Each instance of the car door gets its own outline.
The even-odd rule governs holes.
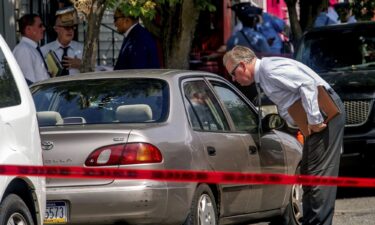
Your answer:
[[[185,97],[187,110],[194,131],[202,143],[205,159],[213,171],[240,172],[248,173],[249,172],[258,172],[259,165],[255,165],[255,161],[256,155],[250,155],[248,143],[244,141],[247,134],[235,132],[233,132],[233,127],[229,124],[220,104],[204,79],[188,79],[183,81],[182,85]],[[230,216],[248,213],[249,203],[255,210],[258,206],[254,203],[259,202],[260,195],[253,191],[254,186],[246,184],[220,184],[221,199],[220,212],[222,216]],[[253,163],[250,163],[250,157],[254,158]]]
[[[242,99],[238,93],[237,93],[227,85],[219,81],[212,80],[211,83],[220,99],[224,104],[229,113],[230,114],[237,132],[245,132],[247,135],[243,137],[245,143],[257,153],[252,157],[250,158],[252,163],[259,166],[260,172],[265,173],[284,174],[287,172],[286,167],[286,161],[285,154],[278,136],[272,131],[266,133],[261,135],[259,134],[258,123],[258,116],[256,111],[255,111]],[[260,210],[266,210],[275,209],[280,207],[284,199],[287,186],[283,185],[258,185],[257,187],[262,196],[261,201]]]
[[[214,89],[218,97],[224,106],[226,110],[230,116],[234,128],[234,132],[241,134],[241,138],[247,151],[247,156],[249,160],[251,170],[248,172],[253,173],[261,173],[261,163],[259,155],[259,147],[258,122],[258,116],[256,112],[252,109],[250,105],[246,103],[240,95],[232,88],[225,83],[221,81],[213,79],[210,79],[210,82]],[[252,199],[247,208],[247,212],[251,213],[252,212],[259,211],[261,205],[260,196],[262,196],[262,185],[253,185],[252,190],[252,194],[255,194],[259,197],[256,199]]]

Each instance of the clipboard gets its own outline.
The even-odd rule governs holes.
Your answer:
[[[63,69],[63,66],[58,58],[56,54],[53,50],[51,50],[47,53],[46,58],[46,63],[49,71],[51,75],[51,77],[55,77],[60,76]]]
[[[321,112],[324,119],[324,123],[327,123],[339,114],[341,113],[340,110],[328,92],[324,86],[319,86],[317,87],[318,91],[318,100],[319,108]],[[290,116],[291,116],[302,133],[305,137],[309,136],[308,124],[307,115],[303,107],[301,98],[299,99],[288,108],[288,112]]]

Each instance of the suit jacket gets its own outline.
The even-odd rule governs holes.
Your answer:
[[[141,25],[137,24],[130,32],[123,42],[114,70],[131,69],[161,68],[160,66],[156,44],[150,33],[144,28]]]

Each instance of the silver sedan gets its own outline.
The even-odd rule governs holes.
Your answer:
[[[276,129],[282,121],[277,115],[269,115],[264,118],[260,118],[256,109],[236,88],[223,78],[210,73],[195,71],[165,70],[130,70],[124,71],[85,74],[56,78],[35,84],[31,88],[36,105],[42,141],[44,165],[79,166],[99,168],[177,170],[223,171],[230,172],[292,174],[298,173],[302,147],[295,138]],[[177,224],[182,225],[229,224],[249,222],[257,220],[273,221],[279,224],[298,225],[302,219],[301,186],[245,184],[225,184],[164,182],[148,180],[47,179],[47,205],[45,224],[57,224],[61,223],[76,224]]]

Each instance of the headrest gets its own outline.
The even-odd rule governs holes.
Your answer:
[[[149,105],[143,104],[135,104],[131,105],[123,105],[119,106],[116,110],[116,118],[121,122],[135,123],[138,122],[146,122],[150,120],[152,120],[152,111]]]
[[[61,125],[63,124],[63,120],[61,116],[58,112],[52,111],[39,111],[41,112],[37,112],[37,117],[39,125],[40,126],[50,126]]]
[[[63,120],[64,125],[69,124],[85,124],[86,122],[85,118],[81,117],[64,117]]]

